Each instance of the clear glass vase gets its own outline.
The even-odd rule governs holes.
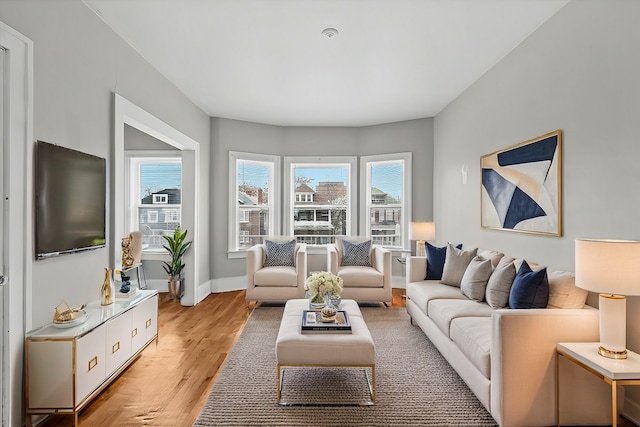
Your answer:
[[[309,300],[309,304],[311,309],[319,310],[319,309],[323,308],[326,304],[323,297],[322,297],[318,294],[312,296]]]

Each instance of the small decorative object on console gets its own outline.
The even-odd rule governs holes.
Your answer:
[[[113,296],[114,298],[114,285],[112,281],[112,277],[111,275],[112,269],[106,266],[104,280],[101,289],[101,305],[104,306],[112,304],[114,301]]]
[[[63,300],[55,309],[53,319],[53,323],[55,327],[63,328],[70,327],[86,322],[86,312],[83,310],[86,305],[70,308],[67,302]]]
[[[119,290],[119,292],[124,293],[129,293],[131,284],[130,281],[131,277],[126,275],[124,272],[120,271],[121,281],[122,279],[122,284]]]
[[[128,235],[122,238],[121,242],[122,250],[122,263],[123,267],[128,267],[134,264],[133,243],[133,238],[130,232]]]

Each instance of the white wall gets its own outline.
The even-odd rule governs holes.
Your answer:
[[[638,196],[640,140],[640,56],[637,51],[640,44],[640,2],[629,0],[573,0],[466,91],[435,118],[434,209],[438,242],[459,241],[470,247],[477,246],[495,249],[558,268],[574,270],[574,239],[580,237],[640,239],[640,200]],[[480,156],[555,130],[563,129],[563,182],[564,236],[559,238],[481,229],[479,207],[480,183]],[[628,348],[640,352],[640,297],[631,297],[628,302]],[[639,421],[640,391],[630,386],[625,413]],[[468,184],[462,185],[460,170],[463,163],[469,167]]]
[[[212,119],[211,133],[212,137],[211,163],[214,191],[217,196],[211,200],[211,240],[212,244],[211,261],[211,277],[216,279],[237,277],[246,275],[245,259],[227,259],[227,243],[228,213],[226,196],[229,183],[228,174],[228,154],[230,150],[285,156],[358,156],[404,152],[413,152],[413,183],[412,214],[414,219],[427,220],[432,219],[433,137],[433,118],[427,118],[358,128],[348,127],[282,127],[225,119]],[[401,269],[399,264],[394,263],[399,275]]]
[[[113,149],[113,92],[118,93],[200,143],[203,162],[200,179],[200,215],[208,218],[208,200],[209,188],[208,167],[210,131],[209,118],[154,69],[79,0],[38,1],[34,0],[2,0],[0,4],[0,20],[33,40],[35,53],[34,88],[34,138],[59,144],[106,158],[108,167],[112,167]],[[108,267],[110,247],[102,249],[40,261],[30,261],[34,279],[26,287],[31,286],[33,298],[26,302],[27,313],[26,328],[33,328],[51,321],[54,309],[63,298],[72,306],[99,299],[104,267]],[[201,278],[209,278],[209,246],[202,245]],[[206,221],[201,224],[199,239],[208,242],[209,225]],[[28,197],[34,197],[31,188]],[[28,161],[33,161],[30,153]]]

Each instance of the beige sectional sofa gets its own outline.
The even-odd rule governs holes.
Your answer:
[[[543,426],[556,425],[556,363],[555,350],[557,342],[599,341],[599,323],[598,310],[585,304],[586,292],[576,287],[571,273],[547,270],[549,289],[548,308],[518,309],[503,308],[495,309],[485,301],[474,301],[463,295],[459,287],[443,284],[438,280],[425,280],[428,259],[422,257],[410,257],[407,261],[406,307],[413,323],[419,326],[501,426]],[[606,384],[594,376],[561,359],[560,421],[562,425],[611,425],[610,390]],[[513,262],[516,269],[521,261],[507,258],[494,251],[478,251],[479,256],[492,259],[494,270],[500,262]]]

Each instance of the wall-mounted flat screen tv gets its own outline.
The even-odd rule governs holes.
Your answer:
[[[65,254],[104,247],[106,243],[106,159],[42,141],[36,143],[35,162],[35,243],[36,259],[42,259]]]

